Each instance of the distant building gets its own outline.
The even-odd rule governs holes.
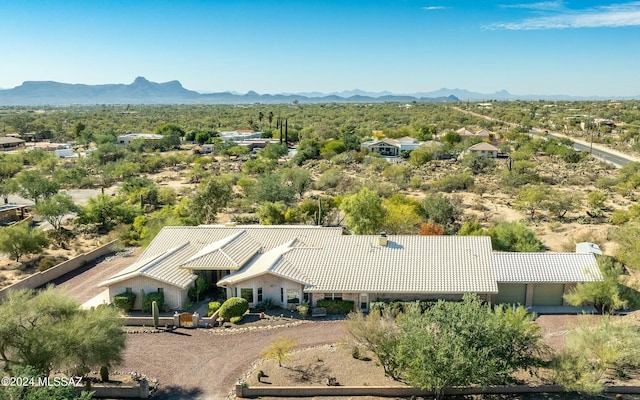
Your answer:
[[[487,158],[498,158],[499,149],[495,146],[489,143],[482,142],[474,145],[468,148],[467,151],[469,153],[475,153]]]
[[[360,148],[365,148],[372,152],[375,152],[381,155],[394,157],[400,155],[402,151],[410,151],[414,150],[420,146],[421,142],[420,142],[414,138],[408,137],[403,137],[398,139],[390,139],[376,140],[362,143]]]
[[[127,145],[133,140],[139,139],[146,140],[159,140],[163,139],[163,135],[158,134],[140,133],[133,133],[131,134],[119,135],[117,138],[117,143]]]
[[[12,151],[22,149],[25,147],[25,141],[21,139],[12,137],[0,137],[0,151]]]
[[[0,205],[0,226],[6,226],[20,221],[26,218],[28,214],[28,207],[24,205],[18,205],[7,204],[3,205]]]
[[[219,136],[222,140],[238,142],[247,140],[248,139],[257,139],[262,138],[263,132],[257,132],[250,130],[237,130],[235,131],[229,131],[219,132]]]

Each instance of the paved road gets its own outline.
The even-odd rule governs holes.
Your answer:
[[[608,149],[598,145],[592,147],[590,144],[578,142],[572,139],[574,143],[573,148],[579,151],[583,151],[590,152],[593,157],[612,164],[618,167],[622,167],[632,162],[636,161],[633,157]],[[548,134],[548,136],[555,137],[561,137],[556,134]]]
[[[590,152],[592,156],[600,160],[610,163],[619,168],[624,166],[630,163],[640,161],[636,158],[605,147],[601,145],[591,145],[590,143],[583,141],[554,132],[552,133],[548,133],[547,136],[558,138],[567,138],[573,141],[575,150]],[[460,112],[476,116],[477,117],[492,121],[499,122],[512,126],[519,126],[517,124],[504,121],[488,116],[483,115],[472,111],[462,109],[458,107],[451,107]],[[534,128],[531,133],[542,134],[542,130]]]

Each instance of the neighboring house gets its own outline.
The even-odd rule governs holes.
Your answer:
[[[0,137],[0,151],[12,151],[26,148],[25,147],[25,141],[21,139],[13,137]]]
[[[497,253],[493,255],[498,285],[498,293],[494,298],[495,303],[517,303],[529,306],[558,306],[565,305],[563,295],[573,288],[577,283],[597,281],[603,279],[593,253]]]
[[[479,154],[484,157],[491,158],[498,158],[499,149],[495,146],[489,143],[481,142],[469,147],[466,152]]]
[[[251,130],[237,130],[235,131],[229,131],[219,132],[219,136],[222,140],[238,142],[243,141],[249,139],[257,139],[262,138],[263,132],[255,132]]]
[[[159,140],[163,139],[163,135],[158,134],[142,133],[130,133],[132,134],[119,135],[117,138],[117,143],[127,145],[133,140],[139,139],[146,140]]]
[[[372,152],[375,152],[384,156],[399,156],[404,151],[410,151],[414,150],[420,146],[421,142],[411,137],[404,137],[397,139],[390,139],[376,140],[362,143],[360,148],[365,148]]]
[[[18,205],[7,204],[3,205],[0,205],[0,226],[7,226],[22,220],[26,218],[28,214],[28,206],[22,205]]]
[[[196,278],[195,272],[204,273],[209,282],[225,289],[227,297],[239,296],[247,299],[252,307],[267,299],[283,307],[294,307],[303,301],[315,306],[319,299],[338,299],[353,300],[359,310],[368,311],[370,302],[383,300],[446,299],[458,300],[466,293],[476,293],[487,301],[539,305],[562,304],[562,294],[576,283],[601,279],[593,254],[555,253],[493,253],[490,237],[458,236],[392,236],[342,235],[342,229],[307,226],[201,226],[197,227],[165,227],[134,264],[101,284],[109,288],[110,297],[129,290],[135,293],[162,290],[169,308],[180,309],[187,303],[187,290]]]
[[[487,140],[492,142],[496,140],[496,134],[486,129],[481,129],[477,131],[464,127],[456,131],[463,139],[467,138],[476,137],[486,141]]]

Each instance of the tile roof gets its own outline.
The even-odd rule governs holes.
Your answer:
[[[205,246],[178,267],[185,268],[197,270],[210,270],[214,269],[231,270],[236,270],[241,267],[260,250],[261,245],[248,235],[246,231],[240,231],[222,239],[209,244]]]
[[[260,265],[261,270],[307,284],[306,291],[311,292],[424,293],[444,294],[473,292],[480,293],[498,293],[491,255],[491,243],[489,237],[439,236],[389,236],[387,246],[378,246],[378,236],[343,236],[327,238],[322,248],[311,248],[297,247],[284,252],[269,266]],[[236,282],[254,276],[251,270],[259,264],[253,263],[242,269],[237,276],[232,275],[224,279],[221,284]]]
[[[184,259],[187,253],[188,246],[188,242],[150,257],[144,258],[139,258],[138,261],[117,273],[97,286],[106,286],[136,277],[147,277],[182,288],[186,288],[196,279],[196,275],[187,270],[176,268],[175,264],[167,262],[167,260],[179,260]]]
[[[495,146],[489,143],[483,142],[481,142],[471,146],[466,150],[471,151],[499,151],[498,147]]]
[[[588,253],[505,253],[497,252],[492,255],[496,271],[496,278],[498,282],[523,283],[564,283],[597,281],[602,279],[594,254]]]
[[[219,269],[228,270],[235,270],[244,264],[259,251],[264,252],[295,239],[295,246],[319,246],[325,237],[342,235],[342,228],[332,228],[313,226],[262,226],[258,225],[238,226],[208,225],[210,226],[184,227],[164,227],[135,263],[104,281],[101,287],[137,276],[146,276],[181,287],[186,287],[196,278],[190,270],[204,269],[211,270]]]

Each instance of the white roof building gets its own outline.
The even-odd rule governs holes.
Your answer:
[[[342,229],[310,226],[215,226],[165,227],[135,263],[101,284],[109,288],[111,296],[127,291],[163,291],[169,307],[179,309],[187,302],[187,289],[196,278],[196,273],[205,274],[210,281],[226,291],[226,296],[241,296],[247,298],[252,306],[268,298],[286,308],[308,300],[313,306],[321,298],[337,298],[354,301],[358,308],[367,311],[371,301],[398,299],[458,299],[465,293],[476,293],[488,301],[516,303],[531,305],[562,305],[564,293],[578,283],[602,279],[593,254],[559,253],[493,253],[489,237],[463,236],[397,236],[343,235]]]

